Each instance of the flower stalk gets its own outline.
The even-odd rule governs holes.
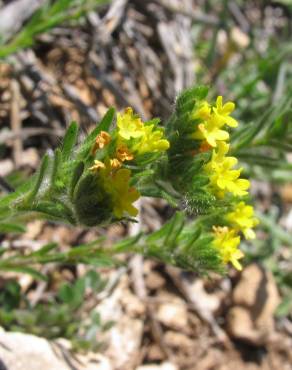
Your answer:
[[[0,199],[0,226],[22,222],[32,217],[67,223],[73,226],[80,225],[87,227],[106,226],[114,222],[133,221],[138,212],[134,203],[141,196],[163,198],[179,211],[162,229],[149,236],[141,236],[127,248],[113,246],[107,253],[111,255],[122,250],[138,252],[184,268],[198,271],[221,270],[229,261],[236,269],[241,269],[240,259],[244,256],[239,247],[241,238],[251,239],[255,238],[254,228],[258,222],[248,201],[249,181],[242,177],[243,168],[238,168],[237,158],[228,154],[231,149],[229,130],[237,127],[238,123],[232,116],[235,105],[231,102],[224,103],[220,95],[213,104],[206,100],[207,90],[204,86],[184,91],[177,99],[174,113],[165,125],[160,125],[158,118],[145,122],[129,108],[116,114],[111,107],[102,120],[83,142],[78,142],[78,126],[75,122],[70,125],[64,138],[63,145],[52,154],[45,156],[38,172],[14,193]],[[77,257],[59,254],[60,260],[86,263],[91,253],[98,255],[98,250],[88,248]],[[21,259],[37,263],[47,261],[46,256],[42,255],[35,260]],[[195,216],[194,222],[187,222],[186,214]]]

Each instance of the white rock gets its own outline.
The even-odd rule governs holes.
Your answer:
[[[70,368],[62,359],[57,357],[48,341],[44,339],[36,337],[32,335],[24,334],[15,332],[15,333],[2,332],[0,335],[0,358],[7,369],[12,370],[69,370]]]
[[[104,356],[100,354],[94,354],[83,356],[75,354],[71,355],[70,350],[71,344],[66,340],[60,340],[55,343],[51,343],[45,339],[34,336],[29,334],[6,332],[0,328],[0,369],[15,370],[72,370],[72,368],[79,370],[113,370],[110,361]]]
[[[169,301],[165,303],[160,304],[158,308],[156,316],[159,321],[166,326],[172,328],[179,330],[182,330],[188,327],[188,313],[186,305],[182,300],[177,298],[173,296],[169,296]]]

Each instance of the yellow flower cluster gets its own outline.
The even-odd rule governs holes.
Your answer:
[[[140,194],[135,188],[130,186],[131,170],[123,168],[123,162],[133,160],[135,156],[147,153],[152,153],[164,151],[169,148],[169,143],[164,137],[163,129],[156,128],[154,124],[144,124],[140,118],[134,114],[132,108],[127,108],[123,113],[117,113],[117,129],[112,135],[102,130],[97,136],[90,153],[95,156],[99,150],[104,149],[112,142],[114,143],[114,151],[111,158],[106,157],[105,161],[95,160],[89,170],[98,173],[102,179],[106,190],[111,196],[113,203],[113,213],[118,218],[122,218],[125,213],[131,216],[136,216],[138,211],[132,204],[139,198]]]
[[[212,189],[216,196],[220,197],[224,197],[225,193],[229,192],[236,196],[242,196],[247,195],[247,190],[250,185],[248,180],[244,179],[240,179],[241,169],[234,169],[238,162],[235,157],[227,156],[229,149],[229,145],[225,141],[229,139],[229,133],[222,129],[226,124],[231,127],[235,127],[239,124],[235,119],[230,116],[235,106],[233,102],[228,102],[223,105],[222,96],[217,96],[216,104],[213,108],[205,101],[201,102],[199,106],[193,114],[193,118],[200,121],[195,131],[192,135],[193,138],[202,141],[200,151],[203,151],[203,148],[213,148],[211,161],[205,165],[204,170],[209,176]]]
[[[130,187],[129,183],[131,175],[131,171],[127,169],[120,169],[119,171],[114,171],[108,183],[108,190],[112,193],[114,206],[113,212],[117,218],[121,218],[125,212],[131,216],[137,216],[138,212],[137,208],[132,205],[140,196],[139,192],[134,187]]]
[[[211,160],[204,167],[204,171],[208,175],[210,182],[210,189],[217,198],[223,198],[227,193],[232,194],[234,198],[247,195],[250,184],[248,180],[240,178],[242,168],[238,169],[234,168],[238,162],[237,158],[227,155],[230,145],[226,142],[229,138],[229,133],[223,129],[225,125],[232,127],[237,127],[238,123],[235,119],[230,116],[235,107],[234,103],[228,102],[223,105],[222,96],[218,96],[215,106],[211,106],[206,101],[202,101],[193,114],[193,119],[199,122],[195,131],[192,135],[193,138],[201,141],[199,152],[206,151],[212,149],[212,153]],[[214,244],[221,254],[224,263],[231,262],[236,269],[241,269],[241,265],[238,260],[243,257],[243,253],[238,249],[240,242],[240,232],[244,235],[246,239],[251,239],[255,238],[255,234],[252,228],[258,224],[258,220],[254,216],[253,206],[247,205],[242,201],[235,202],[234,210],[226,215],[223,220],[229,226],[213,226]]]
[[[124,113],[118,113],[117,116],[118,138],[118,148],[124,148],[127,152],[132,154],[133,156],[148,153],[152,153],[166,151],[169,147],[169,141],[163,138],[164,134],[162,129],[156,128],[154,124],[143,124],[142,120],[138,116],[134,114],[132,108],[126,108]]]
[[[243,257],[243,253],[238,249],[240,242],[240,232],[244,235],[246,239],[255,239],[255,232],[251,229],[259,223],[258,219],[254,217],[254,211],[252,206],[246,204],[242,200],[238,203],[234,205],[234,210],[230,212],[225,216],[225,220],[230,226],[219,227],[213,226],[214,238],[214,244],[219,250],[221,254],[224,263],[231,262],[236,269],[241,270],[242,267],[238,260]]]
[[[122,218],[125,213],[131,216],[137,216],[138,210],[132,205],[140,196],[139,192],[133,187],[129,185],[131,175],[131,171],[121,167],[124,160],[128,160],[134,158],[127,152],[127,148],[122,148],[122,147],[117,150],[117,158],[107,159],[103,162],[95,159],[93,166],[88,169],[99,174],[102,178],[105,189],[111,196],[113,203],[113,214],[118,218]],[[98,150],[107,146],[112,140],[111,135],[104,131],[101,131],[97,136],[91,152],[94,156]]]
[[[120,168],[121,164],[117,159],[112,159],[105,161],[105,163],[95,159],[93,166],[89,168],[91,171],[98,172],[103,180],[104,185],[105,189],[111,196],[113,203],[113,211],[114,215],[118,218],[122,218],[125,212],[131,216],[137,216],[138,210],[131,204],[135,202],[140,196],[139,192],[133,187],[130,187],[129,182],[130,182],[131,172],[130,170],[124,168]]]
[[[211,161],[207,163],[204,167],[205,172],[209,175],[210,181],[212,188],[213,192],[219,197],[224,197],[225,192],[229,192],[236,196],[243,196],[248,194],[247,189],[249,188],[250,184],[248,180],[239,178],[241,173],[242,169],[234,169],[238,162],[236,158],[227,156],[226,155],[229,149],[229,145],[223,141],[219,141],[216,149],[213,149]]]
[[[232,225],[233,229],[237,231],[237,232],[241,231],[246,239],[254,239],[256,235],[252,228],[256,226],[259,222],[257,218],[254,217],[254,210],[252,206],[245,204],[242,200],[235,206],[234,210],[226,215],[226,220]]]
[[[229,133],[222,129],[225,125],[232,127],[237,127],[238,123],[234,118],[230,117],[230,115],[234,109],[235,105],[231,102],[227,102],[226,104],[222,105],[222,96],[218,96],[216,102],[216,106],[212,107],[205,101],[202,102],[193,115],[193,119],[202,121],[198,125],[197,130],[193,133],[192,138],[200,140],[205,140],[212,147],[216,147],[218,141],[224,141],[229,139]]]
[[[240,243],[240,237],[237,235],[235,230],[231,230],[227,227],[219,227],[213,226],[214,236],[215,234],[214,244],[216,248],[220,251],[223,262],[226,263],[231,262],[236,269],[241,270],[242,267],[238,260],[243,257],[243,254],[238,247]]]

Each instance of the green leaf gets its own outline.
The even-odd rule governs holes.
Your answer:
[[[170,227],[168,231],[168,233],[165,239],[164,244],[165,248],[169,249],[170,250],[174,249],[176,246],[176,242],[178,237],[182,231],[184,224],[185,214],[182,212],[176,212],[170,223]]]
[[[78,126],[76,122],[72,122],[68,128],[66,132],[61,150],[62,154],[62,158],[64,162],[65,161],[69,159],[71,155],[75,144],[76,144],[78,132]]]
[[[84,264],[93,266],[98,267],[111,267],[117,263],[117,260],[114,260],[114,258],[110,256],[108,256],[104,254],[105,255],[94,256],[94,255],[87,257],[88,256],[83,257],[80,259],[80,263],[84,263]]]
[[[292,309],[292,292],[286,296],[286,298],[285,296],[279,306],[277,307],[276,312],[276,316],[279,317],[284,317],[290,314]]]
[[[31,275],[34,278],[38,280],[48,281],[46,280],[48,280],[47,276],[46,276],[33,268],[25,266],[14,265],[12,264],[8,264],[4,265],[0,265],[0,271],[11,271],[19,273],[23,273]]]
[[[42,160],[40,167],[39,172],[36,178],[33,189],[32,190],[28,195],[26,199],[24,199],[25,206],[28,204],[33,202],[35,198],[39,191],[44,179],[46,172],[48,168],[49,162],[49,157],[46,153]]]
[[[68,8],[69,8],[70,4],[71,2],[72,4],[72,0],[59,0],[53,4],[50,9],[49,12],[51,16],[58,13],[63,12]]]
[[[61,286],[58,292],[58,297],[65,303],[75,308],[80,306],[84,300],[85,290],[86,287],[85,282],[85,278],[81,278],[76,280],[75,284],[70,284],[66,283]]]
[[[84,163],[82,162],[78,162],[73,170],[73,174],[71,180],[70,188],[69,190],[70,198],[73,199],[74,193],[74,191],[78,182],[84,171]]]
[[[93,130],[89,135],[85,142],[86,143],[93,141],[98,134],[102,131],[104,131],[108,132],[114,118],[115,114],[115,110],[112,106],[111,108],[109,108],[102,119]]]
[[[0,232],[3,233],[21,233],[25,232],[26,229],[24,225],[20,224],[13,223],[7,222],[0,222]]]
[[[194,243],[197,241],[200,236],[202,232],[202,230],[199,226],[198,228],[193,231],[192,229],[192,234],[189,235],[187,239],[187,241],[183,248],[185,248],[184,249],[186,253],[193,248]]]
[[[50,251],[57,248],[58,246],[58,244],[53,242],[45,245],[38,250],[30,254],[30,257],[35,256],[43,256],[47,255]]]
[[[205,98],[207,96],[208,92],[208,87],[204,86],[196,86],[194,87],[193,87],[183,91],[178,97],[176,103],[176,109],[178,110],[179,114],[182,114],[188,111],[189,112],[196,101],[197,100],[201,100]]]
[[[139,234],[133,237],[126,238],[123,240],[118,242],[114,245],[113,249],[115,253],[123,253],[127,251],[131,251],[131,248],[135,246],[138,242],[142,236],[142,233]]]
[[[85,295],[86,283],[86,279],[84,278],[79,278],[75,283],[73,286],[74,296],[74,302],[76,305],[80,305],[83,301],[84,295]]]
[[[51,176],[51,183],[50,185],[52,189],[53,189],[56,184],[57,177],[62,156],[61,150],[58,147],[55,151],[54,155],[54,159],[53,164]]]
[[[58,292],[58,297],[65,303],[70,304],[74,299],[74,289],[68,283],[64,283],[60,288]]]

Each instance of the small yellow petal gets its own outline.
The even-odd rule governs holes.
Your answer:
[[[89,166],[89,170],[93,171],[97,171],[101,169],[105,169],[106,167],[104,163],[98,160],[95,160],[94,163],[94,165],[90,167]]]

